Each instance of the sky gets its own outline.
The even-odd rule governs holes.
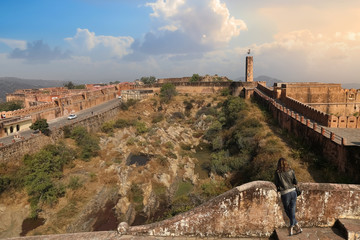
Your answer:
[[[276,0],[80,0],[0,0],[0,77],[16,77],[29,79],[62,80],[80,82],[132,81],[145,76],[154,76],[159,78],[191,76],[193,73],[226,76],[234,80],[245,75],[245,58],[249,48],[254,59],[254,76],[266,75],[287,82],[309,82],[360,83],[360,1],[356,0],[304,0],[300,1]]]

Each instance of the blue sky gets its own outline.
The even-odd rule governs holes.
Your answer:
[[[333,0],[304,1],[258,0],[251,1],[237,0],[53,0],[2,0],[0,4],[0,77],[6,76],[37,79],[69,80],[86,82],[129,81],[145,76],[153,75],[160,78],[190,76],[194,73],[204,74],[217,74],[234,79],[244,76],[244,62],[247,50],[250,48],[254,57],[254,76],[266,75],[286,81],[312,81],[345,83],[360,82],[360,69],[358,65],[360,58],[360,1],[350,0],[344,2]]]

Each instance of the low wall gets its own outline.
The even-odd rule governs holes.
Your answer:
[[[124,224],[119,224],[119,231],[124,234],[139,235],[168,236],[188,236],[211,237],[269,237],[275,229],[290,225],[284,211],[280,198],[273,183],[262,181],[258,181],[245,184],[229,191],[192,210],[163,221],[147,225],[128,227]],[[304,227],[327,226],[332,226],[337,218],[360,218],[360,185],[327,184],[305,183],[300,183],[303,193],[297,200],[297,207],[296,216],[300,225]]]
[[[121,223],[118,228],[119,235],[115,231],[111,232],[76,233],[46,236],[47,239],[67,239],[71,238],[82,239],[123,239],[121,235],[132,235],[139,236],[139,239],[146,239],[144,236],[175,237],[212,237],[216,238],[227,237],[269,237],[276,228],[282,228],[288,226],[289,222],[283,209],[279,193],[276,192],[275,186],[272,182],[258,181],[254,181],[237,187],[189,211],[166,220],[146,225],[129,227],[126,223]],[[360,185],[353,185],[320,183],[298,183],[303,192],[297,199],[296,217],[301,227],[332,227],[336,219],[345,218],[360,219]],[[20,239],[44,239],[45,236],[32,236],[30,237],[23,237]],[[133,236],[122,236],[126,239],[138,239]]]

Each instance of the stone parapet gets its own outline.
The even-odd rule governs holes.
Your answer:
[[[254,181],[237,187],[225,193],[194,209],[166,220],[148,225],[127,227],[120,223],[119,231],[124,234],[139,235],[162,236],[188,236],[211,237],[266,237],[270,236],[274,229],[287,226],[289,224],[281,202],[280,195],[276,190],[275,186],[272,182],[258,181]],[[360,218],[360,185],[301,183],[299,185],[303,191],[302,195],[298,197],[296,215],[300,225],[304,227],[325,226],[332,226],[336,219],[344,217],[349,218]]]

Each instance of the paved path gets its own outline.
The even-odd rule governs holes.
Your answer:
[[[351,128],[330,128],[326,127],[326,129],[332,132],[341,137],[346,139],[346,145],[360,146],[360,128],[355,128],[357,129]]]
[[[100,114],[101,113],[121,103],[119,99],[114,99],[102,104],[98,105],[88,109],[82,110],[78,112],[73,112],[77,115],[77,119],[80,119],[86,118],[92,115]],[[71,121],[77,120],[76,119],[72,120],[68,120],[66,115],[65,117],[61,117],[51,120],[48,121],[50,129],[59,128],[59,127],[67,124]],[[27,130],[23,131],[20,131],[19,134],[20,136],[25,138],[26,139],[31,137],[31,135],[35,132],[32,130]],[[11,144],[13,139],[13,136],[9,136],[1,138],[0,137],[0,142],[4,144],[5,145]]]

